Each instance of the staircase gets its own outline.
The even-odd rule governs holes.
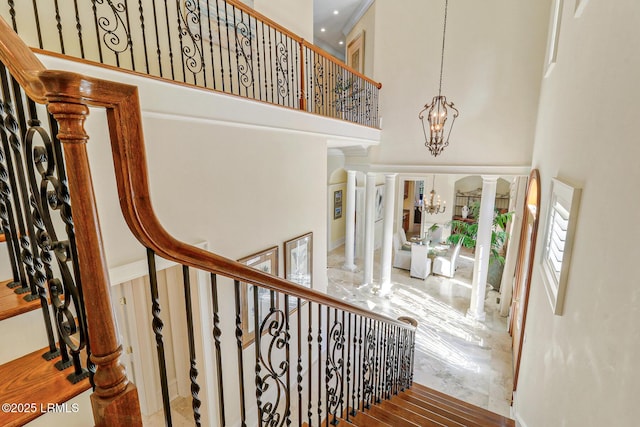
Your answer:
[[[73,366],[59,371],[55,364],[60,361],[60,355],[48,360],[42,357],[49,350],[44,332],[42,314],[38,300],[26,302],[23,295],[18,295],[11,289],[6,286],[9,281],[2,281],[0,285],[0,335],[5,343],[0,350],[0,402],[3,406],[0,412],[0,426],[4,427],[25,425],[40,417],[38,425],[58,425],[55,417],[62,417],[75,414],[85,414],[84,418],[75,417],[77,421],[83,420],[84,424],[76,425],[92,425],[91,411],[87,393],[80,395],[91,388],[87,377],[73,385],[66,377],[73,372]]]
[[[355,416],[344,414],[342,418],[337,420],[337,424],[328,422],[333,425],[342,426],[385,427],[425,427],[429,426],[468,427],[515,427],[515,421],[419,384],[414,383],[410,389],[400,392],[389,400],[384,400],[362,412],[358,412]],[[309,426],[305,422],[304,426]]]

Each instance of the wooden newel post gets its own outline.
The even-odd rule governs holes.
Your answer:
[[[86,147],[88,136],[84,128],[84,122],[89,111],[87,106],[79,103],[51,102],[48,108],[59,124],[59,138],[63,145],[65,157],[68,167],[67,171],[79,261],[81,279],[84,295],[92,362],[97,366],[94,380],[96,388],[91,397],[94,420],[97,427],[108,426],[142,426],[138,396],[136,386],[128,380],[124,367],[120,361],[122,347],[119,342],[109,290],[110,285]]]

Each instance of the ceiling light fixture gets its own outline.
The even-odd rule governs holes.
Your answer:
[[[435,193],[435,173],[433,177],[432,189],[429,194],[429,199],[423,201],[422,210],[423,212],[431,214],[435,214],[444,213],[446,209],[446,201],[441,202],[440,196]]]
[[[325,28],[321,28],[320,30],[321,32],[325,32],[327,30]]]
[[[340,42],[339,40],[339,45],[343,45],[344,43],[345,42],[341,40]]]
[[[338,10],[334,10],[333,13],[334,15],[338,15],[339,13],[339,11]]]
[[[438,95],[433,98],[431,103],[427,103],[419,113],[419,119],[421,120],[425,139],[425,145],[433,156],[436,157],[449,145],[449,137],[455,120],[458,116],[459,112],[454,106],[453,102],[447,102],[446,97],[442,95],[442,84],[445,40],[447,20],[448,0],[445,0],[445,7],[441,58],[440,77]],[[450,108],[453,112],[452,118],[447,131],[445,128]],[[427,136],[425,120],[424,120],[426,114],[429,130],[429,135]]]

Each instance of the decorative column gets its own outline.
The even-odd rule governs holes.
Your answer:
[[[374,231],[375,213],[375,190],[376,174],[374,173],[368,172],[366,176],[365,212],[365,229],[364,260],[364,272],[362,285],[368,285],[373,283],[374,246]]]
[[[486,316],[484,309],[484,304],[491,246],[491,241],[493,220],[497,182],[498,176],[482,176],[483,183],[480,208],[478,222],[478,230],[476,242],[474,267],[472,283],[472,290],[470,306],[467,316],[480,321],[484,320]]]
[[[380,294],[384,295],[390,291],[391,287],[392,256],[393,234],[393,223],[394,215],[396,174],[385,174],[384,206],[383,235],[381,255]]]
[[[345,219],[346,226],[345,247],[345,262],[342,268],[349,271],[355,271],[356,267],[354,262],[355,256],[355,226],[356,182],[356,171],[348,170],[347,175],[346,204]]]

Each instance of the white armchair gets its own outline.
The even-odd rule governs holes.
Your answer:
[[[404,243],[400,234],[395,232],[393,241],[394,251],[394,256],[393,267],[410,270],[411,262],[411,250],[403,249]]]
[[[462,245],[462,239],[456,245],[453,250],[450,257],[442,256],[438,256],[434,258],[432,271],[434,275],[435,274],[452,278],[455,274],[457,259],[459,255]]]
[[[429,246],[423,245],[413,244],[411,247],[411,263],[410,276],[415,278],[424,279],[431,273],[431,268],[432,260],[428,257],[429,251]]]

